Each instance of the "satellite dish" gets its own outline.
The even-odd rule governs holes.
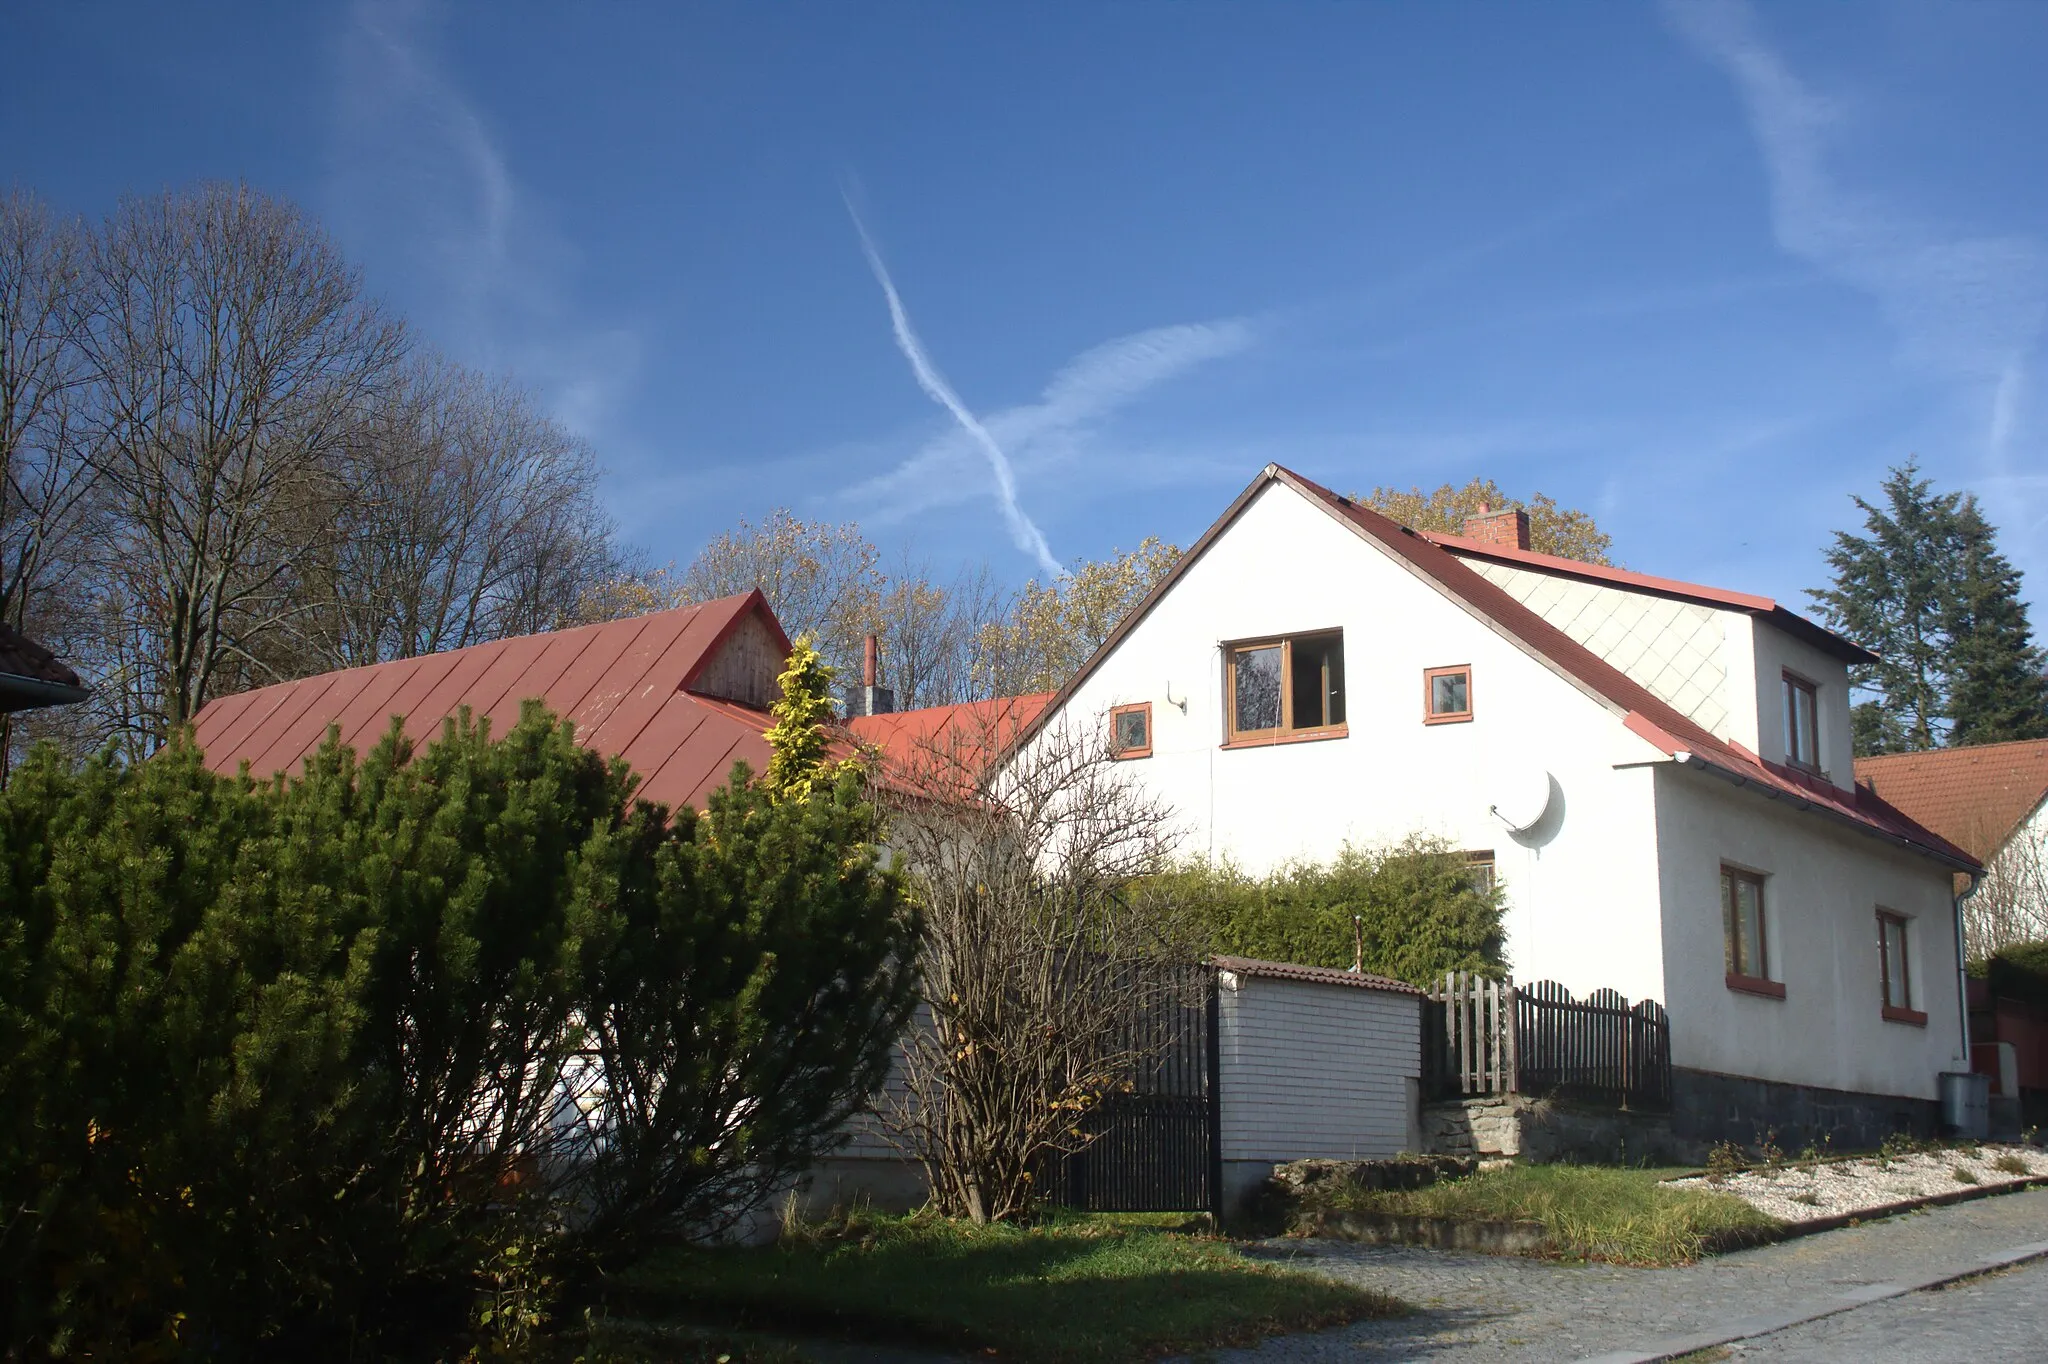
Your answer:
[[[1495,799],[1489,810],[1513,833],[1523,834],[1540,824],[1550,810],[1554,786],[1550,774],[1541,767],[1510,768],[1496,775]]]

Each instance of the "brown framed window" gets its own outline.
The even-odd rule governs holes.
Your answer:
[[[1226,744],[1276,742],[1300,738],[1340,737],[1345,731],[1344,662],[1342,632],[1335,631],[1244,642],[1226,646]]]
[[[1927,1015],[1913,1007],[1909,955],[1909,920],[1906,916],[1880,909],[1877,914],[1882,1002],[1882,1015],[1886,1020],[1926,1025]]]
[[[1496,886],[1496,863],[1494,850],[1470,850],[1462,853],[1468,867],[1473,888],[1481,894],[1490,894]]]
[[[1436,724],[1468,721],[1472,719],[1472,671],[1469,664],[1426,669],[1424,678],[1425,696],[1424,724]]]
[[[1150,701],[1113,707],[1111,711],[1111,756],[1120,759],[1146,758],[1152,755],[1152,718]]]
[[[1783,998],[1783,985],[1770,979],[1766,943],[1765,879],[1761,874],[1726,865],[1721,868],[1721,896],[1723,908],[1726,980],[1729,988]]]
[[[1782,675],[1786,758],[1787,764],[1811,771],[1818,772],[1817,707],[1817,690],[1814,684],[1787,671]]]

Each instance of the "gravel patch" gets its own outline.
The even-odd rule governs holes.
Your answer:
[[[1790,1223],[1847,1215],[1974,1187],[1997,1188],[2048,1176],[2048,1153],[2027,1145],[1988,1144],[1904,1155],[1756,1169],[1722,1177],[1704,1176],[1669,1181],[1670,1187],[1692,1187],[1733,1194],[1764,1213]],[[2024,1173],[1998,1168],[2001,1161],[2023,1167]]]

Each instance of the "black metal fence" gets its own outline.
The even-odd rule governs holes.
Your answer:
[[[1424,1084],[1432,1098],[1508,1092],[1547,1094],[1647,1108],[1669,1107],[1672,1092],[1669,1019],[1663,1007],[1651,999],[1632,1003],[1616,991],[1601,989],[1580,1001],[1554,980],[1517,988],[1511,979],[1487,980],[1463,972],[1450,974],[1430,992],[1424,1015]]]
[[[1057,1205],[1091,1211],[1130,1212],[1213,1210],[1219,1198],[1217,1002],[1213,972],[1201,967],[1159,968],[1169,979],[1148,983],[1155,1005],[1131,1021],[1131,1037],[1115,1045],[1144,1058],[1130,1070],[1123,1091],[1110,1095],[1082,1119],[1082,1130],[1090,1139],[1081,1149],[1048,1163],[1039,1176],[1045,1197]]]

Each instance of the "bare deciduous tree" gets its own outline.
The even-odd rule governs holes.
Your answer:
[[[89,262],[91,314],[81,339],[103,425],[95,465],[110,495],[111,526],[100,565],[125,629],[112,648],[139,711],[129,721],[156,737],[185,722],[228,680],[268,680],[262,642],[275,628],[309,609],[302,585],[337,504],[347,437],[392,378],[405,343],[401,327],[364,296],[358,276],[323,233],[293,207],[234,185],[127,201],[94,240]]]
[[[55,219],[44,204],[23,190],[0,193],[0,620],[68,652],[74,647],[90,584],[78,565],[98,518],[100,503],[82,394],[85,378],[76,341],[81,301],[79,286],[81,235],[76,225]],[[19,727],[15,715],[0,716],[0,786],[3,782]]]
[[[1177,1010],[1195,947],[1185,927],[1156,900],[1133,897],[1133,884],[1165,866],[1174,842],[1171,813],[1114,763],[1104,734],[1069,727],[1045,731],[990,773],[1016,736],[1015,713],[999,706],[981,724],[935,737],[887,773],[898,796],[889,838],[925,920],[920,954],[924,1006],[902,1042],[903,1089],[887,1102],[887,1119],[923,1166],[940,1209],[978,1222],[1013,1219],[1029,1210],[1044,1163],[1088,1144],[1087,1115],[1156,1060],[1157,1036],[1142,1044],[1144,1020]]]

